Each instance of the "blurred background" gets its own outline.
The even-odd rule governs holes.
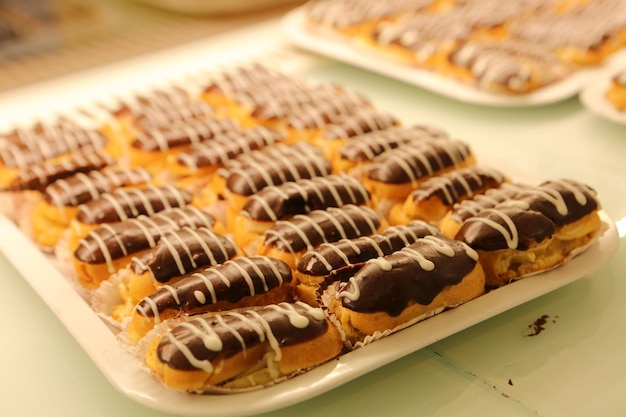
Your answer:
[[[0,91],[11,89],[35,82],[155,51],[281,15],[305,2],[297,0],[0,0]]]

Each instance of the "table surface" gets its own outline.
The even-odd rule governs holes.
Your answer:
[[[371,415],[418,416],[529,416],[562,417],[626,415],[626,322],[626,281],[622,279],[626,264],[626,249],[620,244],[616,255],[596,273],[449,337],[320,396],[264,415],[270,416]],[[311,79],[333,80],[368,95],[380,108],[388,109],[408,123],[424,123],[442,127],[452,135],[469,142],[479,159],[495,161],[499,167],[540,179],[568,177],[586,182],[597,189],[605,211],[616,221],[621,243],[626,232],[626,134],[626,127],[603,119],[586,110],[575,97],[558,103],[530,108],[497,108],[461,103],[399,82],[293,48],[282,39],[278,20],[271,20],[174,48],[0,94],[0,110],[7,117],[24,113],[25,109],[46,111],[60,105],[54,98],[67,91],[87,93],[97,85],[123,85],[129,74],[142,74],[147,79],[194,69],[208,56],[227,57],[234,49],[257,54],[261,45],[280,51],[287,66],[291,57],[305,57],[309,63],[302,74]],[[0,253],[0,272],[4,287],[0,311],[4,332],[0,346],[2,377],[0,381],[0,416],[166,416],[135,402],[113,388],[51,310],[42,301],[5,256]],[[530,338],[529,331],[538,318],[548,317],[543,331]]]

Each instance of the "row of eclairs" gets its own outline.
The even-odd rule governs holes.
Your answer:
[[[140,360],[157,380],[175,390],[206,393],[264,386],[285,380],[523,277],[557,266],[594,241],[602,229],[598,196],[589,185],[561,177],[531,184],[518,182],[497,169],[481,163],[467,142],[454,138],[443,129],[426,124],[407,125],[363,95],[335,83],[314,81],[255,62],[218,69],[193,88],[171,85],[134,93],[108,110],[106,119],[76,120],[64,116],[53,122],[37,122],[5,131],[0,138],[0,185],[6,214],[48,256],[97,313],[114,329],[122,345]]]

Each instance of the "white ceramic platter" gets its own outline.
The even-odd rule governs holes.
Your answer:
[[[617,123],[626,125],[626,111],[618,111],[606,98],[606,93],[612,81],[612,78],[620,71],[626,70],[626,59],[622,59],[616,61],[597,73],[585,83],[579,95],[580,101],[586,109],[603,118]]]
[[[373,72],[394,78],[441,95],[463,102],[490,106],[509,107],[523,107],[543,105],[558,102],[574,96],[579,92],[589,77],[593,76],[597,70],[584,69],[576,71],[570,76],[560,81],[530,93],[517,95],[507,95],[488,92],[471,85],[462,83],[450,78],[445,77],[433,72],[395,62],[377,53],[354,42],[350,42],[339,36],[313,34],[307,27],[303,8],[299,8],[290,12],[283,18],[282,25],[287,39],[302,48]]]

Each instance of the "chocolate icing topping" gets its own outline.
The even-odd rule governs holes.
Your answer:
[[[151,216],[144,215],[125,221],[113,223],[106,223],[91,231],[85,238],[81,239],[78,247],[74,253],[75,258],[80,261],[92,264],[98,264],[107,263],[112,270],[111,261],[155,246],[162,235],[167,232],[187,226],[192,227],[212,227],[216,220],[210,214],[190,206],[185,207],[166,210]]]
[[[266,293],[284,284],[289,284],[292,279],[291,271],[288,265],[277,259],[261,256],[241,257],[226,261],[219,265],[186,275],[170,284],[158,288],[155,292],[141,300],[134,310],[145,317],[153,317],[158,324],[160,320],[160,314],[167,310],[175,310],[187,314],[197,314],[214,310],[213,304],[223,301],[235,304],[243,298],[249,296]]]
[[[200,317],[175,327],[163,336],[157,347],[157,356],[160,361],[175,369],[184,370],[202,369],[209,373],[214,371],[211,361],[221,358],[228,358],[260,344],[267,344],[267,351],[274,351],[276,360],[281,358],[280,348],[298,344],[315,338],[325,333],[329,325],[321,310],[299,302],[294,304],[283,303],[276,305],[271,305],[255,310],[247,310],[241,313],[226,313],[204,318]]]
[[[543,183],[531,190],[524,190],[515,198],[529,203],[529,208],[540,212],[550,219],[558,226],[563,226],[579,219],[590,213],[599,209],[600,205],[595,190],[584,184],[568,179],[552,180]]]
[[[397,125],[400,123],[398,119],[391,115],[372,108],[363,108],[352,113],[343,115],[324,129],[323,139],[343,139],[350,138],[370,132],[383,130]]]
[[[243,207],[242,214],[252,219],[262,221],[273,221],[297,214],[305,214],[313,210],[324,209],[330,207],[338,207],[348,204],[363,205],[369,202],[369,194],[360,182],[354,178],[346,175],[331,175],[327,176],[288,182],[277,186],[269,186],[254,194],[249,198]]]
[[[373,258],[388,255],[403,248],[428,235],[441,233],[439,229],[425,222],[417,220],[404,225],[389,227],[383,233],[343,240],[331,243],[323,243],[313,250],[305,253],[297,264],[297,270],[301,273],[312,276],[326,276],[343,268],[353,266],[361,267],[363,263]]]
[[[118,222],[142,215],[152,215],[158,212],[176,207],[184,207],[192,202],[192,196],[190,192],[171,185],[158,187],[153,185],[149,185],[143,188],[122,188],[103,195],[80,206],[76,215],[78,221],[85,224],[101,224],[107,222]]]
[[[415,126],[411,127],[397,127],[374,131],[355,136],[343,146],[340,152],[340,159],[357,162],[370,161],[379,154],[397,147],[414,141],[418,141],[448,138],[446,133],[428,126]]]
[[[367,175],[372,180],[384,183],[399,184],[413,182],[434,174],[444,169],[458,167],[469,159],[471,155],[470,147],[465,142],[454,140],[446,140],[444,141],[427,141],[414,144],[406,144],[392,150],[383,153],[374,159],[368,168]]]
[[[476,216],[467,219],[456,234],[455,238],[466,243],[476,250],[491,251],[510,249],[527,250],[537,244],[552,237],[555,231],[555,224],[548,218],[539,212],[528,209],[528,205],[518,201],[502,203],[493,208],[483,210]]]
[[[512,199],[524,188],[530,187],[527,185],[516,183],[504,183],[498,188],[490,189],[482,194],[476,194],[471,198],[455,204],[453,206],[451,214],[452,218],[461,223],[468,218],[476,215],[481,211],[485,209],[492,208],[504,201]]]
[[[132,147],[144,152],[163,152],[172,148],[190,145],[194,143],[199,143],[211,139],[217,135],[232,132],[241,132],[242,128],[240,124],[234,119],[215,119],[194,119],[187,121],[180,121],[173,125],[152,128],[141,133],[133,140]]]
[[[340,283],[336,297],[341,299],[344,307],[354,311],[366,313],[383,312],[395,317],[412,304],[429,305],[444,287],[460,283],[466,275],[472,271],[476,265],[478,257],[475,251],[462,242],[439,235],[431,235],[418,240],[411,245],[390,255],[368,261],[356,274],[347,281]]]
[[[182,88],[174,87],[166,89],[156,89],[144,94],[138,95],[124,102],[119,109],[113,112],[117,117],[127,117],[132,119],[135,126],[141,129],[147,129],[159,127],[166,127],[177,122],[210,116],[213,114],[213,109],[206,103],[192,97]]]
[[[49,204],[60,207],[75,207],[81,204],[100,197],[103,193],[110,192],[117,188],[124,186],[133,186],[145,184],[151,181],[151,175],[144,168],[135,168],[133,169],[121,169],[99,170],[91,171],[87,173],[78,173],[68,178],[57,180],[46,187],[44,195],[44,198]]]
[[[332,123],[338,122],[347,115],[353,114],[360,109],[370,107],[371,103],[364,97],[350,91],[342,91],[338,94],[334,91],[329,95],[323,95],[313,103],[307,104],[298,109],[291,110],[287,116],[285,122],[286,126],[297,131],[308,129],[320,129]]]
[[[418,189],[411,194],[412,201],[416,203],[427,200],[434,196],[444,203],[444,205],[450,206],[461,199],[470,197],[475,193],[491,188],[497,187],[503,182],[505,178],[503,174],[497,170],[479,166],[472,166],[472,167],[456,170],[437,176],[432,177],[423,182]]]
[[[78,173],[85,173],[96,170],[100,170],[114,163],[114,159],[100,152],[78,152],[73,154],[69,157],[60,161],[43,161],[39,163],[30,165],[21,171],[8,187],[10,191],[29,190],[36,190],[43,191],[50,184],[57,180],[66,178],[74,175]]]
[[[102,149],[107,143],[107,139],[97,130],[84,128],[73,124],[66,123],[61,125],[52,125],[33,129],[16,131],[13,140],[6,140],[0,148],[0,163],[9,168],[24,168],[30,165],[71,152],[82,150],[93,150]]]
[[[130,268],[134,273],[139,275],[149,271],[156,281],[166,283],[175,277],[184,275],[201,268],[220,264],[234,257],[237,253],[237,248],[229,237],[215,233],[206,227],[196,228],[184,227],[180,229],[164,233],[153,249],[132,259]]]
[[[377,213],[370,208],[364,206],[346,205],[338,208],[329,208],[325,210],[316,210],[304,215],[297,215],[289,220],[278,220],[274,226],[266,231],[263,244],[268,247],[275,247],[281,251],[295,253],[306,250],[310,250],[325,242],[333,242],[343,239],[349,239],[374,234],[381,225],[381,221]]]
[[[208,167],[215,167],[223,165],[230,160],[240,155],[284,141],[287,136],[283,132],[266,128],[262,126],[255,126],[255,127],[242,131],[224,133],[216,136],[208,141],[193,144],[186,150],[180,152],[177,156],[177,162],[182,165],[194,171],[201,168]]]
[[[331,171],[330,163],[324,158],[318,149],[310,145],[302,143],[297,145],[283,146],[279,145],[242,155],[227,166],[222,175],[226,176],[226,188],[236,194],[249,196],[270,185],[278,185],[286,182],[328,175]]]

